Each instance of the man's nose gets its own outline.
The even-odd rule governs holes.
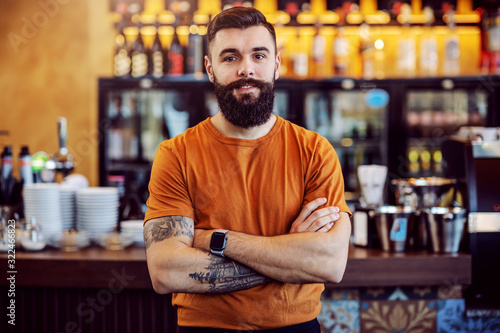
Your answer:
[[[244,58],[241,62],[241,66],[238,72],[238,76],[243,77],[253,77],[254,75],[254,71],[251,60],[250,59]]]

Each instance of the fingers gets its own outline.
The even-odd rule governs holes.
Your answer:
[[[323,205],[327,202],[327,198],[318,198],[308,203],[304,206],[296,220],[300,223],[301,223],[307,219],[317,208]]]
[[[326,202],[323,198],[319,198],[312,201],[305,205],[298,217],[294,222],[290,231],[291,233],[302,232],[316,232],[320,230],[324,232],[328,231],[334,224],[328,225],[332,222],[334,222],[339,219],[339,207],[331,206],[317,209]]]
[[[325,227],[328,227],[330,223],[332,228],[334,222],[340,218],[339,212],[339,208],[334,206],[330,206],[323,208],[319,209],[310,215],[302,225],[302,229],[303,227],[305,232],[315,232]]]
[[[329,222],[329,223],[323,226],[323,227],[316,231],[317,232],[322,233],[326,233],[331,230],[335,223],[336,222]]]

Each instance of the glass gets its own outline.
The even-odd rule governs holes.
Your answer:
[[[488,92],[480,87],[476,89],[430,90],[411,90],[407,93],[406,111],[404,119],[409,133],[409,141],[407,145],[406,158],[408,165],[409,177],[443,176],[441,144],[448,136],[456,133],[463,126],[486,126]]]
[[[384,142],[385,131],[385,120],[387,112],[388,96],[386,90],[376,89],[369,90],[354,90],[350,91],[340,90],[310,90],[305,93],[305,126],[328,139],[335,149],[341,164],[344,177],[347,199],[359,198],[360,188],[356,173],[358,166],[368,164],[386,164],[387,154]]]

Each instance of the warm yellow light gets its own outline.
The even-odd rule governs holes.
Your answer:
[[[150,36],[155,35],[157,30],[154,26],[144,26],[146,27],[142,27],[140,31],[141,35]]]
[[[125,39],[123,35],[117,35],[115,38],[115,43],[118,45],[123,46],[125,43]]]
[[[475,12],[471,14],[455,14],[454,17],[456,23],[479,23],[481,20],[481,16],[477,13]],[[444,14],[446,15],[443,15],[443,21],[446,23],[450,23],[450,18],[448,14]]]
[[[357,24],[361,24],[363,21],[363,16],[359,13],[349,13],[346,17],[346,19],[347,23],[357,25]]]
[[[123,30],[125,35],[128,36],[134,36],[138,35],[138,31],[137,27],[131,26],[132,27],[127,27]]]
[[[341,139],[341,145],[344,147],[351,147],[353,144],[353,140],[350,138],[345,138]]]
[[[338,14],[334,12],[330,11],[326,11],[324,14],[320,15],[320,22],[323,24],[336,24],[338,23],[340,19]]]
[[[140,16],[140,20],[142,24],[154,24],[156,20],[156,15],[150,14],[143,14]]]
[[[207,27],[205,26],[199,26],[198,29],[198,34],[201,35],[206,35],[207,33]]]
[[[179,26],[176,31],[178,35],[189,35],[189,27],[187,26]]]
[[[316,22],[317,18],[317,16],[309,12],[302,12],[297,15],[297,22],[300,24],[313,24]]]
[[[274,14],[267,14],[265,15],[267,20],[272,24],[275,25],[285,25],[289,23],[290,21],[290,15],[283,11],[276,11],[276,13]]]
[[[171,26],[161,26],[160,28],[159,26],[158,33],[161,35],[173,35],[174,32],[174,28]]]
[[[438,150],[433,153],[433,158],[435,162],[440,163],[442,162],[442,152],[439,150]]]
[[[377,11],[377,13],[375,14],[366,14],[364,18],[366,23],[371,24],[388,24],[390,21],[390,16],[388,13],[381,11]]]
[[[170,25],[174,23],[175,21],[175,16],[172,12],[168,11],[165,11],[158,16],[158,20],[161,24],[166,25]]]
[[[431,158],[431,155],[429,151],[424,151],[422,152],[421,153],[421,158],[422,162],[426,163],[430,162]]]
[[[419,155],[417,151],[413,150],[409,152],[409,156],[408,157],[410,162],[414,163],[418,161]]]
[[[406,15],[401,14],[397,16],[397,19],[398,23],[402,24],[407,23],[407,21],[411,24],[424,24],[428,21],[425,14],[413,14],[408,16]],[[447,16],[446,14],[442,17]]]
[[[191,25],[189,28],[189,33],[192,34],[197,34],[199,33],[199,29],[197,25]]]
[[[381,50],[384,48],[384,43],[381,39],[377,39],[374,43],[375,48],[380,51]]]
[[[208,24],[209,20],[209,16],[204,14],[195,14],[193,17],[193,21],[197,24]]]

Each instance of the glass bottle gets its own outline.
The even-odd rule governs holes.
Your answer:
[[[149,66],[149,74],[155,77],[159,77],[163,76],[164,70],[164,52],[162,44],[159,35],[159,24],[157,21],[155,25],[156,29],[156,33],[155,38],[151,47],[150,53]]]
[[[438,61],[437,40],[435,35],[432,29],[432,25],[434,21],[434,14],[433,10],[430,6],[426,6],[423,11],[425,18],[425,24],[423,33],[421,38],[420,49],[420,59],[419,63],[420,67],[420,74],[423,76],[436,76],[438,67]]]
[[[180,75],[184,74],[184,48],[180,42],[177,32],[177,24],[175,24],[174,29],[172,41],[168,53],[168,74],[173,76]]]
[[[406,77],[411,77],[415,75],[416,67],[416,42],[414,37],[411,32],[410,22],[411,8],[409,4],[404,4],[401,6],[402,28],[402,32],[398,42],[398,50],[397,67],[399,72],[401,76]]]
[[[309,57],[303,43],[298,29],[297,31],[294,50],[293,48],[292,53],[292,64],[294,76],[300,78],[306,78],[309,72]]]
[[[443,61],[443,74],[452,76],[460,74],[460,56],[459,41],[459,37],[456,31],[455,14],[453,9],[449,9],[446,13],[449,19],[448,24],[449,32],[445,38],[444,50]]]
[[[315,27],[315,34],[312,41],[312,76],[316,78],[321,78],[326,76],[328,71],[326,65],[326,37],[321,34],[321,22],[318,20]]]
[[[367,23],[362,23],[359,28],[360,34],[360,51],[362,66],[362,74],[363,78],[368,79],[373,79],[375,75],[375,50],[374,43],[371,37],[370,28]]]
[[[141,24],[138,20],[137,27],[138,32],[137,37],[132,46],[131,69],[131,73],[132,77],[140,77],[146,75],[148,71],[148,60],[147,51],[145,46],[143,42],[141,31]]]
[[[115,76],[119,77],[129,75],[130,73],[131,60],[129,52],[126,41],[126,38],[124,32],[125,24],[122,20],[117,27],[118,33],[115,37],[115,53],[113,61],[114,69],[113,71]]]
[[[336,35],[334,39],[333,46],[333,50],[334,70],[335,74],[339,76],[346,76],[348,72],[349,68],[349,42],[346,35],[344,26],[345,22],[345,14],[341,11],[340,19]]]
[[[192,22],[189,28],[189,32],[188,43],[186,54],[186,73],[201,74],[203,73],[203,58],[204,54],[203,45],[203,37],[199,33],[199,26]]]

